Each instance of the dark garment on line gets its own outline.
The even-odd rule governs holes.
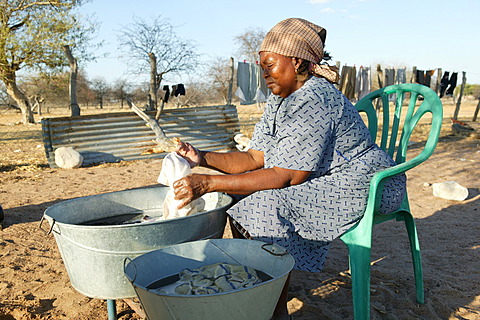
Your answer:
[[[448,95],[453,95],[454,90],[457,84],[457,79],[458,73],[454,72],[451,76],[449,80],[449,85],[447,89],[445,94]]]
[[[416,80],[415,78],[416,83],[424,85],[425,83],[425,74],[424,70],[418,70],[417,68],[416,73]]]
[[[178,84],[174,93],[175,98],[176,97],[180,95],[185,95],[185,89],[184,84]]]
[[[449,82],[449,71],[446,71],[443,76],[441,80],[439,92],[439,96],[441,99],[444,95]]]
[[[166,92],[165,93],[163,99],[164,102],[167,103],[169,99],[170,93],[169,87],[168,85],[164,85],[162,89],[162,90]]]
[[[389,69],[385,69],[385,86],[393,85],[395,82],[395,69],[391,68]]]
[[[446,71],[443,76],[441,80],[439,93],[439,97],[441,98],[445,95],[453,95],[453,93],[457,83],[457,79],[458,73],[454,72],[450,77],[450,72]]]
[[[433,76],[434,72],[434,70],[427,70],[425,73],[425,77],[424,84],[425,86],[430,87],[431,85],[431,77]]]

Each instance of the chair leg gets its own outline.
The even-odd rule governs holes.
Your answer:
[[[352,279],[352,291],[354,310],[354,320],[368,320],[370,316],[370,248],[363,247],[353,244],[348,244],[349,254],[349,262]]]
[[[409,239],[412,258],[414,270],[415,283],[416,289],[416,299],[419,304],[424,304],[424,291],[423,282],[422,267],[420,249],[415,223],[413,217],[410,215],[405,215],[405,223]]]

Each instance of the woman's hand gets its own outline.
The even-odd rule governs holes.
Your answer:
[[[187,176],[174,182],[173,187],[174,188],[175,200],[183,200],[182,203],[178,206],[178,210],[184,207],[190,203],[194,200],[209,192],[208,187],[208,175],[191,174]]]
[[[195,148],[189,143],[183,142],[179,142],[176,152],[181,156],[187,160],[190,165],[191,168],[198,166],[201,162],[202,160],[202,156],[200,152],[200,151]]]

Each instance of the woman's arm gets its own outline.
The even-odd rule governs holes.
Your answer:
[[[182,208],[193,200],[209,192],[223,192],[235,194],[249,194],[261,190],[282,188],[302,183],[307,179],[310,173],[309,171],[303,171],[287,169],[276,167],[265,169],[260,169],[244,173],[227,175],[213,175],[191,174],[186,177],[179,180],[174,183],[175,200],[184,200],[178,208]]]
[[[191,167],[194,167],[198,165],[220,171],[220,172],[232,174],[241,173],[262,168],[264,165],[264,157],[263,152],[249,149],[247,152],[233,152],[225,153],[201,151],[193,147],[192,144],[181,142],[176,152],[183,157],[190,163]]]
[[[251,171],[263,168],[264,164],[264,157],[263,152],[251,149],[245,152],[231,152],[227,153],[211,152],[200,151],[202,159],[199,165],[205,167],[215,169],[224,173],[233,174],[243,173],[249,171]]]

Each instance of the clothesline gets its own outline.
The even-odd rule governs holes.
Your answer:
[[[445,71],[443,74],[441,68],[424,70],[413,67],[410,71],[405,67],[400,68],[390,67],[383,68],[379,63],[373,72],[372,67],[361,65],[359,68],[345,64],[341,67],[340,74],[340,81],[336,86],[351,102],[356,102],[372,91],[390,85],[402,83],[418,83],[429,87],[435,91],[440,97],[447,96],[452,96],[457,83],[458,75],[458,71]],[[241,105],[245,105],[265,102],[270,92],[267,87],[258,63],[251,63],[244,61],[237,64],[237,90],[235,94],[240,100]],[[335,64],[340,68],[340,61]]]

